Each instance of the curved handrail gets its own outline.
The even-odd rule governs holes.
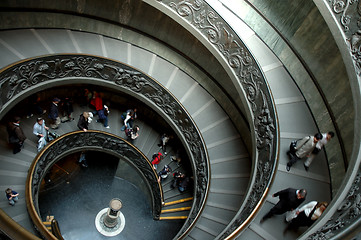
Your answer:
[[[50,143],[37,155],[29,169],[26,184],[26,202],[29,214],[36,228],[46,239],[53,239],[53,237],[42,222],[39,216],[38,197],[40,184],[48,169],[59,160],[74,152],[85,150],[92,150],[105,152],[126,160],[138,169],[148,186],[152,199],[153,218],[159,217],[163,200],[163,196],[160,184],[156,173],[150,162],[142,152],[130,143],[120,137],[110,133],[93,130],[88,130],[87,132],[77,131],[68,133],[61,136]]]
[[[28,59],[15,63],[0,71],[1,94],[0,103],[0,113],[5,112],[21,99],[35,91],[38,86],[43,88],[46,84],[47,89],[54,84],[54,85],[75,83],[91,81],[94,83],[99,80],[99,83],[140,98],[144,103],[149,105],[163,117],[170,125],[174,130],[184,145],[192,164],[194,180],[194,199],[192,208],[182,228],[178,233],[177,238],[181,237],[191,228],[193,223],[198,219],[203,209],[208,194],[210,181],[210,171],[208,155],[204,141],[198,129],[190,115],[176,98],[171,93],[155,80],[138,70],[130,66],[123,63],[101,57],[83,54],[57,54]]]
[[[53,219],[51,222],[51,230],[53,235],[59,240],[64,240],[61,233],[58,222],[57,220]]]
[[[12,219],[1,209],[0,210],[0,227],[5,234],[12,239],[32,240],[41,240],[41,239],[34,235]]]
[[[248,188],[247,194],[239,211],[231,222],[221,234],[221,238],[225,238],[230,235],[241,231],[247,225],[258,210],[260,205],[265,201],[265,196],[274,177],[277,162],[279,147],[279,137],[277,115],[274,102],[269,88],[262,71],[256,60],[242,41],[228,24],[208,3],[203,0],[192,1],[172,0],[143,0],[150,5],[158,9],[181,24],[208,48],[227,71],[231,79],[235,79],[237,83],[232,83],[235,88],[239,90],[241,99],[244,96],[244,100],[248,106],[249,114],[248,119],[251,124],[252,144],[254,148],[252,163],[253,167],[252,178]]]

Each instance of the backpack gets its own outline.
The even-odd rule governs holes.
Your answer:
[[[123,114],[121,116],[122,119],[125,120],[127,115],[127,112],[123,112]]]
[[[292,153],[294,153],[298,150],[296,149],[297,143],[299,141],[303,139],[299,139],[297,140],[295,140],[291,142],[290,147],[290,152]],[[306,140],[304,143],[298,148],[300,148],[310,140],[311,136],[308,136],[307,142]]]
[[[154,160],[157,156],[158,158],[158,153],[154,153],[152,156],[152,160]]]

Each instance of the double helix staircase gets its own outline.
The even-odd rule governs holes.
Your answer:
[[[0,52],[3,57],[0,60],[0,67],[5,67],[15,62],[43,55],[69,53],[96,55],[124,62],[148,74],[173,94],[189,113],[201,133],[207,149],[209,157],[211,179],[209,193],[203,211],[186,239],[214,239],[224,230],[240,208],[248,187],[252,165],[249,154],[241,138],[223,108],[199,83],[176,66],[150,51],[125,42],[95,34],[61,29],[23,29],[0,32]],[[330,200],[330,186],[327,162],[322,153],[312,165],[309,172],[305,172],[301,163],[297,163],[290,172],[286,172],[287,157],[285,153],[291,140],[315,133],[317,129],[302,96],[282,65],[255,35],[250,34],[247,40],[266,75],[276,104],[280,129],[280,157],[275,179],[266,202],[255,219],[238,239],[280,239],[284,237],[291,239],[296,237],[301,233],[288,233],[285,237],[280,230],[286,226],[279,216],[260,225],[259,220],[278,200],[271,197],[272,192],[288,187],[302,187],[309,190],[307,200]],[[16,207],[9,206],[5,198],[0,203],[0,207],[14,220],[31,232],[35,232],[27,213],[24,198],[25,182],[28,168],[36,155],[36,137],[30,132],[35,121],[35,116],[29,119],[23,118],[21,124],[28,138],[21,152],[14,156],[8,146],[5,127],[1,125],[0,154],[0,189],[11,187],[20,193],[20,199]],[[165,203],[160,219],[186,218],[192,202],[192,192],[180,194],[177,189],[170,190],[171,175],[162,183]],[[146,116],[139,116],[140,136],[134,143],[149,159],[159,148],[157,144],[162,133],[155,130],[146,122]],[[121,111],[113,106],[109,119],[109,129],[104,128],[101,124],[92,123],[90,128],[115,134],[124,138],[120,121]],[[60,124],[57,134],[62,134],[76,130],[76,121]],[[174,152],[173,148],[157,169],[161,169],[165,164],[170,164],[174,172],[178,168],[169,158]],[[74,115],[76,119],[81,110],[76,107]],[[249,30],[245,30],[245,34],[249,34]],[[26,42],[21,40],[26,38]]]

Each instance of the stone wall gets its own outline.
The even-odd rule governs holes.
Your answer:
[[[323,18],[312,0],[286,1],[256,0],[250,0],[248,5],[247,1],[243,4],[248,8],[248,12],[243,20],[260,36],[279,58],[290,73],[302,92],[321,132],[333,131],[340,134],[325,147],[331,172],[333,193],[337,191],[344,177],[347,166],[351,156],[354,136],[354,126],[355,106],[347,73],[341,54],[332,34]],[[284,41],[277,32],[273,29],[249,5],[254,5],[276,28],[285,39]],[[294,48],[295,52],[291,50],[286,41]],[[297,58],[296,53],[302,59],[303,63]],[[343,150],[339,142],[343,142]]]

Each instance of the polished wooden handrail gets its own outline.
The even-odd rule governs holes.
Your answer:
[[[61,233],[58,222],[54,219],[51,222],[51,230],[54,236],[55,235],[58,239],[59,240],[64,240],[61,234]]]
[[[0,225],[1,231],[5,233],[8,237],[12,239],[31,240],[42,240],[30,232],[24,228],[10,217],[1,209],[0,210]]]

